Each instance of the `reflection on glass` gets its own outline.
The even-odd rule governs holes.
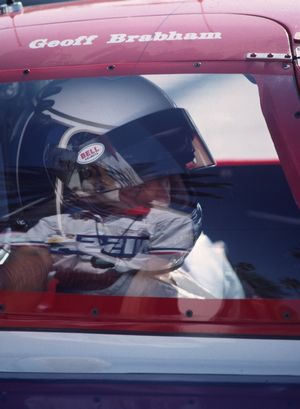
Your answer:
[[[258,166],[217,166],[209,149],[195,124],[213,125],[205,107],[206,114],[196,113],[195,99],[186,98],[197,118],[190,117],[190,106],[179,105],[162,88],[162,77],[141,77],[85,78],[56,81],[38,81],[21,85],[3,85],[3,92],[9,90],[9,98],[2,97],[3,113],[1,156],[4,164],[1,168],[1,213],[0,285],[3,290],[27,291],[45,291],[55,279],[57,292],[88,294],[194,298],[198,299],[259,297],[282,298],[290,290],[299,293],[293,274],[273,279],[267,249],[262,255],[258,241],[271,238],[266,233],[273,222],[267,217],[257,220],[270,206],[268,194],[261,175],[280,171],[278,164],[261,171]],[[226,116],[218,116],[218,133],[231,133],[233,120],[226,108]],[[227,76],[215,76],[213,80],[201,76],[200,87],[210,88],[209,97],[216,87],[215,81],[219,80],[223,89]],[[238,84],[248,84],[247,79],[240,76],[230,76],[230,85],[235,78]],[[251,92],[259,103],[257,86],[251,82]],[[196,93],[188,80],[190,95]],[[196,80],[194,76],[175,76],[182,78]],[[264,208],[257,208],[256,197]],[[226,122],[231,123],[228,132]],[[295,255],[292,262],[298,263]],[[241,122],[236,121],[240,130]]]

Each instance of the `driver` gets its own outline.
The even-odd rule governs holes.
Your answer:
[[[55,214],[43,218],[25,234],[17,237],[12,246],[13,252],[1,268],[2,287],[13,290],[44,290],[50,278],[56,278],[59,291],[95,294],[161,296],[199,296],[204,299],[207,293],[184,267],[184,261],[193,248],[201,232],[202,211],[192,188],[191,178],[201,169],[214,165],[213,158],[186,111],[177,107],[158,87],[143,77],[115,77],[111,78],[85,78],[51,82],[38,95],[34,113],[26,124],[20,144],[19,150],[22,162],[30,162],[31,147],[36,137],[42,139],[43,151],[41,157],[42,166],[55,193]],[[180,287],[172,277],[173,271],[181,276]]]

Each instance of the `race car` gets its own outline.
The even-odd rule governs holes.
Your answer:
[[[28,408],[40,406],[46,399],[51,407],[74,405],[74,399],[92,407],[99,405],[95,380],[118,382],[119,394],[127,383],[137,395],[116,404],[139,405],[140,386],[149,397],[158,389],[162,395],[146,404],[157,405],[160,398],[173,407],[173,390],[168,389],[169,382],[177,382],[182,398],[174,407],[203,407],[216,394],[228,393],[230,405],[236,401],[235,381],[242,383],[241,400],[253,390],[258,401],[264,393],[269,402],[290,399],[290,408],[298,404],[299,362],[300,273],[299,220],[300,192],[299,91],[300,7],[292,0],[263,5],[258,1],[229,1],[216,3],[212,0],[162,1],[143,0],[113,1],[88,0],[29,6],[10,2],[1,7],[0,25],[3,38],[0,63],[1,144],[0,149],[0,302],[1,306],[0,367],[4,390],[10,397],[16,387]],[[64,387],[64,399],[49,396],[60,387],[59,378],[74,382]],[[27,384],[33,396],[23,391],[23,381],[29,377],[34,380]],[[111,408],[113,399],[101,383],[101,393],[110,396],[105,404]],[[41,390],[40,376],[51,383]],[[82,380],[91,382],[87,389],[78,386]],[[20,383],[7,384],[7,378],[21,379]]]

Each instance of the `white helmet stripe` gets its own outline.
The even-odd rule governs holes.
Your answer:
[[[101,131],[101,133],[105,133],[110,130],[114,128],[114,126],[112,125],[99,123],[85,120],[74,117],[73,116],[62,113],[53,109],[49,109],[46,111],[44,111],[44,114],[48,114],[55,120],[65,125],[72,127],[80,125],[84,125],[85,129],[89,131],[97,132]],[[62,120],[63,117],[63,122]]]

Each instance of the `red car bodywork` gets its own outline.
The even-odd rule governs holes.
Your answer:
[[[260,2],[226,2],[226,6],[212,1],[161,2],[132,2],[86,2],[80,6],[76,3],[25,9],[25,13],[1,17],[3,40],[0,79],[4,81],[19,81],[46,78],[50,73],[52,78],[68,77],[71,69],[73,76],[92,75],[123,75],[163,73],[167,67],[169,73],[192,72],[221,72],[234,73],[239,71],[266,74],[282,74],[284,70],[288,76],[293,70],[296,77],[300,82],[300,68],[297,62],[298,32],[298,19],[299,7],[293,2],[275,2],[272,9],[261,7]],[[298,95],[285,89],[280,92],[282,99],[272,101],[275,107],[282,117],[274,126],[284,127],[284,138],[278,136],[274,141],[287,176],[292,184],[295,198],[300,204],[300,190],[297,183],[300,175],[298,153],[300,148],[298,138],[294,131],[298,124],[298,117],[290,117],[289,112],[297,113]],[[197,40],[178,40],[182,34],[201,32],[204,39],[214,32],[207,48],[207,41]],[[153,35],[153,41],[141,41],[140,36]],[[167,32],[170,39],[166,41],[162,40]]]
[[[24,12],[0,16],[1,43],[0,78],[1,82],[26,81],[53,78],[92,76],[174,73],[247,73],[281,75],[297,79],[300,85],[300,68],[298,61],[300,3],[290,0],[263,3],[259,0],[251,1],[189,1],[87,1],[25,8]],[[86,331],[199,334],[213,334],[296,337],[300,335],[300,305],[298,300],[211,300],[199,301],[179,299],[117,298],[58,294],[51,288],[45,294],[23,294],[21,302],[18,294],[1,293],[2,314],[6,318],[1,321],[2,328],[56,329],[80,329]],[[267,89],[262,101],[263,109],[267,115],[270,108],[275,115],[269,126],[274,130],[273,137],[281,163],[296,201],[300,205],[300,142],[297,132],[300,109],[297,90],[293,88],[287,89],[284,83],[278,92],[283,98],[275,100]],[[276,132],[276,127],[280,127],[281,132]],[[192,33],[199,33],[196,39]]]

